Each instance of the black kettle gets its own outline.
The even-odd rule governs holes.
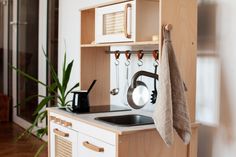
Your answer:
[[[71,92],[73,93],[72,109],[72,112],[77,113],[82,113],[89,112],[89,105],[90,107],[89,100],[89,93],[95,84],[96,82],[96,80],[94,80],[90,86],[88,90],[76,91]]]

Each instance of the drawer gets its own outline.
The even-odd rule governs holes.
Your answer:
[[[54,113],[50,112],[49,118],[50,122],[52,122],[65,127],[73,129],[76,123],[76,121],[70,118]]]
[[[50,153],[50,157],[57,157],[61,156],[66,157],[76,157],[78,156],[77,147],[77,142],[78,138],[77,137],[78,133],[77,132],[73,130],[62,126],[52,122],[50,122],[50,142],[49,147]]]
[[[64,125],[65,123],[68,125],[67,128],[70,128],[81,133],[85,134],[85,135],[93,137],[98,139],[106,143],[108,143],[112,145],[116,145],[116,134],[113,132],[106,130],[105,129],[94,126],[85,122],[81,122],[81,121],[66,117],[53,112],[50,112],[49,119],[50,117],[50,121],[62,126],[66,126]]]
[[[81,133],[79,133],[78,136],[78,156],[83,157],[115,157],[116,153],[115,146],[109,144],[94,138],[83,134]]]
[[[96,138],[97,139],[106,143],[108,143],[112,145],[116,145],[116,135],[115,133],[93,125],[85,123],[79,122],[77,122],[75,126],[75,130],[76,130],[85,135]]]

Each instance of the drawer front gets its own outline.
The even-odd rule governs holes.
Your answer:
[[[78,154],[77,149],[77,137],[78,133],[77,132],[67,128],[59,125],[52,122],[50,122],[50,156],[53,157],[61,157],[59,156],[68,157],[77,157]]]
[[[81,133],[85,134],[85,135],[93,137],[98,139],[106,143],[108,143],[112,145],[116,145],[116,134],[114,133],[103,129],[89,124],[83,123],[78,122],[75,126],[75,129],[79,131]]]
[[[76,121],[72,119],[58,114],[51,112],[50,111],[49,118],[50,122],[52,122],[61,126],[63,126],[67,128],[73,129],[76,123]]]
[[[78,135],[78,156],[83,157],[115,157],[116,153],[115,146],[109,144],[94,138],[80,133]]]
[[[98,139],[106,143],[108,143],[112,145],[116,145],[116,134],[112,132],[106,130],[89,124],[63,116],[52,112],[51,111],[49,117],[51,122],[55,123],[62,126],[65,126],[63,121],[67,122],[72,125],[67,126],[67,128],[70,128],[74,130],[84,134]]]

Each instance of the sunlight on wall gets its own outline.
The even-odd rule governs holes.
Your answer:
[[[217,126],[219,122],[219,105],[220,99],[219,95],[220,85],[220,62],[218,58],[214,56],[199,56],[197,59],[197,83],[196,114],[196,119],[202,123],[209,125]]]
[[[203,123],[199,129],[198,146],[198,157],[235,157],[236,155],[236,96],[235,97],[236,89],[236,68],[235,64],[236,60],[236,47],[235,43],[236,25],[235,15],[236,11],[236,0],[199,0],[198,11],[198,52],[203,54],[204,56],[200,55],[198,62],[198,82],[197,110],[197,117]],[[215,107],[218,101],[218,114]],[[217,74],[217,67],[220,69]],[[220,75],[218,79],[214,78]],[[218,118],[218,124],[216,123]]]

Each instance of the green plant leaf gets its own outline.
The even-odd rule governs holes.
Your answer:
[[[33,95],[31,96],[30,96],[25,99],[20,103],[19,103],[13,107],[15,107],[22,106],[20,105],[24,104],[34,98],[41,97],[41,98],[45,98],[47,96],[39,95]]]
[[[71,61],[68,65],[65,72],[63,80],[63,83],[62,84],[64,89],[67,89],[67,86],[71,75],[71,71],[73,66],[73,61]]]
[[[47,111],[45,110],[46,111],[42,111],[44,112],[40,118],[39,117],[39,122],[42,123],[42,122],[47,116]]]
[[[50,85],[50,89],[49,92],[52,92],[50,90],[54,91],[57,87],[57,83],[55,82]]]
[[[50,72],[55,85],[57,87],[60,94],[61,95],[57,95],[57,92],[55,92],[56,95],[60,102],[58,102],[59,104],[64,105],[65,101],[64,94],[64,90],[61,84],[54,68],[53,67],[53,66],[49,60],[45,51],[44,48],[42,48],[43,52],[48,64],[49,64],[50,68]]]
[[[21,102],[16,105],[16,107],[22,105],[20,104],[24,104],[29,101],[35,98],[37,98],[42,97],[40,98],[45,98],[46,96],[35,94],[37,95],[32,95],[28,97]]]
[[[37,107],[33,114],[33,116],[37,115],[39,111],[41,111],[43,107],[47,105],[48,102],[54,98],[54,96],[48,96],[43,99],[41,101]]]
[[[36,116],[32,125],[28,128],[19,136],[17,140],[21,139],[24,136],[29,136],[35,128],[37,128],[35,133],[38,138],[42,138],[45,134],[48,134],[48,130],[47,126],[43,128],[38,128],[37,127],[37,124],[43,121],[47,116],[47,111],[42,111],[43,107],[45,107],[49,101],[56,101],[58,106],[64,106],[64,107],[72,101],[73,100],[66,101],[68,94],[76,88],[79,87],[79,83],[75,84],[73,87],[68,90],[68,85],[70,78],[74,61],[71,61],[68,65],[67,62],[66,57],[66,53],[65,51],[64,58],[62,72],[62,81],[60,81],[59,77],[56,72],[56,71],[48,58],[46,53],[44,49],[42,48],[44,54],[48,64],[50,68],[50,73],[53,81],[51,85],[49,86],[43,82],[31,76],[17,68],[13,66],[11,67],[24,77],[34,81],[39,84],[44,86],[47,88],[48,94],[47,96],[39,95],[33,95],[27,98],[26,101],[30,100],[34,98],[39,97],[43,98],[38,105],[36,109],[33,114],[34,115]],[[42,151],[46,145],[47,144],[42,144],[38,150],[35,155],[37,157]]]
[[[55,71],[53,70],[51,72],[53,79],[57,85],[58,87],[61,91],[62,86]],[[53,68],[52,68],[53,69]]]
[[[47,132],[48,128],[46,127],[44,128],[40,128],[36,130],[36,137],[40,139],[45,135],[47,134]]]
[[[37,114],[37,115],[34,121],[30,127],[26,129],[23,133],[18,136],[16,140],[17,141],[26,136],[29,136],[32,132],[32,131],[36,126],[38,122],[38,121],[42,114],[44,114],[45,111],[42,112]]]
[[[51,71],[52,77],[54,81],[57,85],[57,87],[60,89],[58,90],[62,90],[62,86],[55,71],[51,66]]]
[[[17,68],[13,66],[10,67],[25,77],[36,82],[37,83],[38,83],[46,87],[48,86],[44,83],[31,76]]]
[[[66,61],[67,63],[66,58],[66,53],[65,51],[63,64],[62,75],[63,73],[62,78],[62,86],[61,84],[62,87],[59,91],[62,99],[61,102],[62,106],[66,105],[65,104],[66,99],[65,96],[66,88],[64,84],[65,84],[66,70],[68,66],[66,66]]]
[[[55,70],[53,66],[49,60],[45,51],[43,47],[42,50],[46,59],[47,63],[48,63],[50,68],[50,72],[54,81],[57,85],[57,87],[60,89],[58,90],[62,90],[62,87],[57,75]]]
[[[79,87],[79,83],[77,83],[66,93],[65,97],[69,96],[67,95],[70,94],[75,88]]]
[[[74,101],[72,100],[70,100],[66,102],[65,106],[66,106],[70,103]]]
[[[64,81],[64,78],[66,70],[66,61],[67,63],[66,58],[66,52],[64,55],[63,67],[62,71],[63,69],[62,73],[63,71],[62,75],[63,73],[62,77],[63,76],[62,80]],[[63,83],[62,82],[62,84],[63,84]]]
[[[41,128],[36,130],[36,135],[39,139],[42,138],[45,131],[45,128]]]
[[[72,91],[76,88],[79,87],[79,83],[76,84],[66,93],[65,98],[67,98],[67,97],[71,92]],[[67,106],[71,101],[72,103],[72,100],[70,100],[66,102],[65,103],[63,107]]]
[[[34,126],[34,128],[37,124],[39,119],[44,113],[45,112],[47,111],[41,111],[43,112],[38,112],[38,113],[33,123],[32,122],[32,126]],[[31,131],[32,133],[32,130]]]
[[[39,157],[40,153],[42,153],[42,152],[45,148],[47,146],[47,142],[45,142],[45,143],[41,145],[35,154],[34,157]]]
[[[49,87],[44,83],[41,81],[26,73],[12,65],[10,65],[12,69],[13,69],[20,74],[28,79],[29,79],[35,82],[44,86],[51,91],[54,91],[49,88],[51,87]]]

